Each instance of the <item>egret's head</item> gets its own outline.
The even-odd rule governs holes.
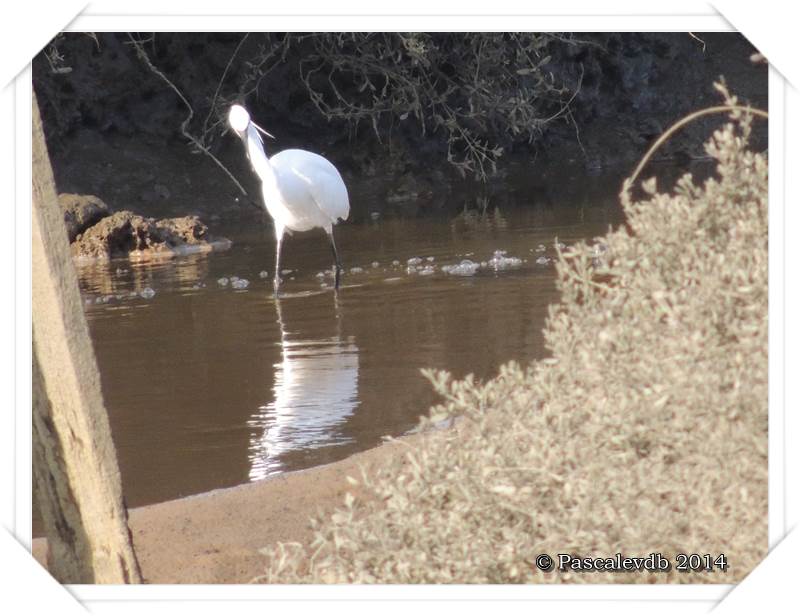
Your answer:
[[[247,128],[251,121],[250,116],[246,109],[239,105],[235,104],[230,108],[228,120],[231,127],[241,138],[245,135]]]
[[[274,139],[274,136],[252,121],[248,112],[243,106],[235,104],[230,107],[228,120],[231,127],[240,138],[245,139],[249,126],[251,125],[260,132],[269,137]]]

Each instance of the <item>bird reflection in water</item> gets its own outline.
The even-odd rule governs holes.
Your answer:
[[[274,364],[275,372],[272,401],[260,407],[247,423],[253,429],[250,444],[250,480],[254,481],[286,469],[285,458],[294,453],[345,444],[354,440],[344,432],[343,427],[358,405],[358,348],[350,338],[343,340],[341,333],[341,312],[335,294],[335,325],[332,337],[315,339],[292,339],[298,334],[287,330],[282,311],[281,298],[275,298],[275,306],[281,337],[281,362]]]

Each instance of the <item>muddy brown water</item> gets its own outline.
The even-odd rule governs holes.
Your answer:
[[[568,197],[542,201],[520,185],[498,206],[470,195],[455,196],[447,214],[421,216],[370,216],[369,205],[354,222],[336,227],[337,243],[346,269],[338,296],[330,289],[330,248],[321,230],[295,235],[285,240],[282,266],[292,271],[284,276],[283,295],[276,301],[271,284],[275,245],[270,227],[251,223],[222,229],[235,242],[228,252],[186,257],[167,262],[135,265],[125,260],[79,268],[79,278],[128,505],[139,506],[257,480],[275,474],[332,462],[380,443],[384,435],[399,436],[413,429],[437,397],[419,369],[429,367],[488,380],[508,360],[526,363],[546,355],[542,331],[549,304],[558,301],[553,260],[556,240],[568,245],[603,234],[623,218],[616,201],[620,178],[583,177],[581,185],[566,184]],[[487,264],[470,277],[443,272],[443,268],[467,260]],[[496,270],[490,262],[497,250],[520,263]],[[34,505],[34,536],[42,533],[41,521]],[[246,288],[233,288],[236,277],[248,281]]]

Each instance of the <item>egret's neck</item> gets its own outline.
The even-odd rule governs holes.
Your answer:
[[[270,183],[271,184],[275,182],[274,173],[270,164],[269,159],[265,152],[260,136],[254,126],[250,124],[247,129],[246,140],[246,145],[250,161],[256,173],[264,184]]]

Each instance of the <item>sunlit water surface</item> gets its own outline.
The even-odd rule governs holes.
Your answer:
[[[342,290],[335,296],[330,286],[330,248],[322,231],[295,235],[285,240],[282,266],[286,269],[282,298],[274,299],[271,283],[274,243],[270,227],[254,224],[224,229],[235,243],[228,252],[182,258],[167,263],[136,265],[124,260],[79,269],[83,301],[97,357],[128,506],[138,506],[265,478],[269,475],[329,463],[378,444],[382,436],[406,434],[437,399],[420,368],[446,369],[458,377],[471,373],[482,379],[491,378],[505,361],[529,362],[546,354],[542,332],[549,304],[557,301],[554,261],[557,241],[566,245],[599,236],[622,220],[616,201],[619,179],[585,178],[565,186],[561,198],[545,198],[520,186],[499,204],[462,195],[446,214],[422,216],[370,216],[368,204],[359,221],[336,227],[337,243],[345,265]],[[467,260],[473,276],[443,271]],[[34,514],[34,535],[42,525]]]

